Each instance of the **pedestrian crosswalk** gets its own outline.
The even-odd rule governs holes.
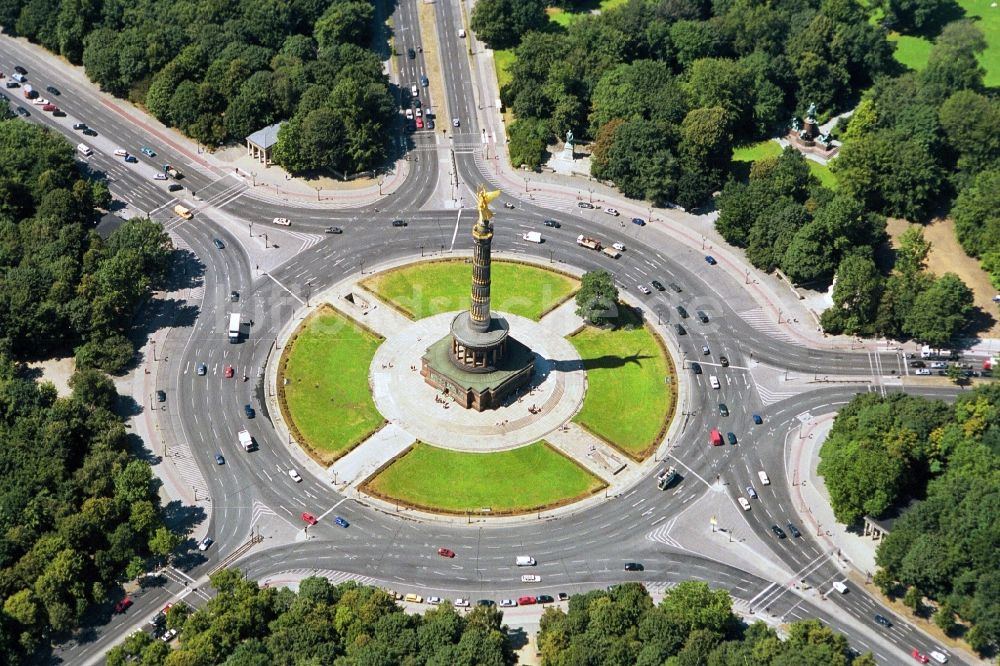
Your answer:
[[[166,447],[167,458],[177,471],[186,486],[190,487],[194,493],[194,501],[210,501],[208,488],[200,469],[191,452],[189,445],[184,443],[175,443]]]
[[[772,338],[785,342],[794,342],[795,340],[785,331],[778,327],[772,315],[766,313],[761,307],[757,307],[737,313],[739,317],[756,330],[767,335]]]

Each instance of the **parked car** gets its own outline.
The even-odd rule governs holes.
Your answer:
[[[668,285],[669,288],[676,293],[680,293],[682,292],[682,288],[674,282],[670,282]]]
[[[226,365],[224,371],[224,377],[227,378],[232,378],[234,375],[234,370],[232,366],[228,365]]]
[[[165,631],[160,638],[161,642],[167,643],[174,639],[177,636],[178,632],[176,628],[170,628]]]
[[[499,603],[499,607],[517,607],[517,602],[512,599],[501,599]]]
[[[311,514],[307,512],[303,512],[301,515],[302,520],[311,526],[318,523],[317,519]]]
[[[924,664],[929,663],[930,660],[929,657],[921,653],[918,649],[914,648],[911,654],[915,660],[916,660],[920,663]]]
[[[98,132],[95,130],[91,128],[87,127],[82,130],[82,133],[87,136],[95,137],[98,136]]]
[[[678,304],[675,308],[678,314],[681,318],[688,318],[688,313],[684,307]]]
[[[452,119],[452,123],[453,127],[457,128],[460,127],[460,121],[458,117]]]
[[[426,598],[428,604],[436,605],[440,605],[443,601],[442,597],[436,596],[430,596]]]
[[[230,294],[230,301],[233,302],[237,302],[239,301],[240,295],[239,291],[233,290]]]
[[[273,223],[277,225],[284,226],[290,226],[291,224],[290,219],[282,217],[273,218]]]
[[[612,216],[618,216],[621,214],[620,213],[617,209],[613,208],[605,208],[604,212]]]
[[[88,128],[88,126],[84,123],[75,123],[71,126],[73,130],[83,130]]]
[[[536,602],[539,604],[553,603],[556,600],[552,596],[548,595],[536,595]]]
[[[401,219],[397,219],[392,221],[391,225],[394,227],[406,227],[407,223],[403,220]]]
[[[453,605],[456,607],[469,607],[471,602],[467,599],[459,598],[455,600]]]
[[[652,280],[650,284],[658,291],[663,292],[661,291],[665,291],[665,287],[660,282],[656,280]]]
[[[696,317],[703,323],[708,323],[709,319],[707,315],[704,311],[698,310],[696,312]]]
[[[207,365],[203,363],[199,363],[196,371],[199,376],[203,376],[207,374]]]
[[[183,186],[178,183],[171,183],[168,187],[168,191],[173,192],[180,191],[184,189]]]
[[[166,395],[165,391],[161,390],[157,390],[156,392],[156,396],[157,402],[161,402],[161,403],[166,401]]]
[[[588,202],[582,201],[578,201],[577,205],[579,208],[586,209],[594,209],[594,205]]]
[[[163,181],[167,180],[167,175],[162,173],[158,172],[153,175],[153,179],[156,180],[163,180]]]
[[[889,629],[892,625],[890,620],[884,616],[880,614],[875,614],[874,619],[876,623],[885,627]]]
[[[729,411],[727,405],[724,403],[720,403],[718,404],[720,416],[725,417],[729,417]]]
[[[224,243],[219,239],[213,239],[213,243],[217,249],[224,249],[225,247]]]
[[[646,295],[648,295],[652,293],[650,288],[643,284],[640,284],[636,286],[640,292]]]
[[[703,371],[701,366],[700,363],[696,362],[691,362],[690,366],[693,372],[693,374],[702,374]]]
[[[736,435],[732,432],[727,432],[727,439],[729,444],[732,445],[736,445],[737,443],[737,439]]]
[[[23,117],[27,117],[30,116],[30,112],[28,112],[28,110],[22,106],[18,106],[16,110],[16,111],[19,115]]]
[[[425,75],[421,75],[420,80],[420,82],[423,87],[427,87],[429,84],[429,80],[427,76]]]
[[[536,603],[536,599],[534,596],[526,595],[518,598],[517,602],[519,606],[529,605],[533,605]]]
[[[721,366],[724,367],[728,367],[729,365],[729,360],[727,356],[722,354],[719,358]]]
[[[138,163],[138,160],[134,155],[128,154],[124,157],[124,161],[127,163]]]
[[[477,601],[477,606],[491,607],[496,605],[495,601],[488,599],[481,599]]]
[[[534,574],[525,574],[521,576],[521,582],[526,583],[537,583],[541,582],[541,576]]]
[[[674,325],[675,330],[678,335],[684,335],[686,334],[686,330],[680,323]]]

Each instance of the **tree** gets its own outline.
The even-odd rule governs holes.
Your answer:
[[[472,12],[470,24],[477,37],[491,48],[498,49],[513,47],[519,43],[523,35],[529,31],[543,29],[548,19],[545,13],[545,4],[539,0],[483,0],[476,4]]]
[[[980,256],[1000,246],[1000,169],[992,169],[978,174],[974,181],[959,194],[952,212],[955,220],[956,235],[966,252],[972,256]]]
[[[614,283],[612,275],[606,271],[591,271],[584,274],[581,280],[581,286],[576,295],[575,300],[577,305],[576,314],[592,325],[602,325],[613,324],[618,318],[618,290]]]
[[[606,154],[606,162],[596,162],[592,164],[592,174],[598,178],[612,180],[624,195],[634,198],[650,199],[658,203],[669,202],[675,191],[678,165],[668,141],[654,124],[643,120],[636,119],[623,123],[614,130],[613,141]]]
[[[939,607],[933,618],[935,625],[949,637],[955,629],[956,625],[954,614],[954,610],[949,602],[943,602]]]
[[[833,292],[833,307],[823,312],[822,321],[824,330],[833,333],[843,332],[854,335],[871,335],[882,290],[882,277],[878,271],[870,252],[857,251],[849,254],[841,261],[837,269]]]
[[[920,615],[923,607],[922,599],[922,595],[916,586],[910,586],[907,590],[904,596],[903,603],[915,613],[915,614]]]
[[[508,129],[509,142],[507,147],[509,152],[511,165],[517,167],[524,165],[533,170],[538,169],[544,160],[547,145],[552,138],[551,133],[544,122],[528,118],[519,118],[512,122]]]
[[[972,307],[973,299],[972,292],[958,276],[952,273],[947,273],[934,281],[930,287],[916,297],[913,309],[904,323],[904,330],[918,340],[935,347],[943,347],[948,345],[966,323],[966,318]]]
[[[918,33],[929,27],[939,14],[949,13],[953,15],[959,9],[953,1],[941,2],[937,0],[883,0],[882,5],[885,11],[885,20],[891,23],[893,28],[903,33]]]
[[[960,90],[949,97],[940,107],[939,118],[949,143],[960,154],[959,167],[972,171],[978,171],[995,163],[1000,155],[1000,137],[988,128],[1000,126],[1000,103],[973,91],[968,89]]]
[[[344,43],[363,45],[368,36],[369,26],[373,20],[374,9],[371,3],[363,1],[339,0],[329,6],[315,24],[314,37],[321,49]]]

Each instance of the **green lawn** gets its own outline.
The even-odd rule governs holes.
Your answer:
[[[573,12],[557,7],[549,7],[545,10],[551,21],[564,28],[566,28],[581,17],[588,15],[593,10],[597,10],[601,12],[608,11],[626,3],[628,0],[596,0],[578,8],[578,11]]]
[[[490,508],[492,513],[522,513],[562,504],[591,494],[606,486],[603,482],[573,461],[554,450],[544,440],[512,450],[492,453],[457,452],[419,443],[372,479],[365,482],[362,490],[381,497],[419,507],[454,513],[477,512],[482,508]]]
[[[775,157],[781,154],[782,148],[776,141],[767,140],[734,149],[732,158],[734,162],[751,162],[770,157]],[[837,179],[828,166],[822,165],[812,160],[806,159],[807,164],[812,174],[826,187],[836,190],[838,186]]]
[[[513,49],[498,49],[494,51],[494,60],[499,86],[501,89],[513,79],[510,70],[515,63],[516,59]]]
[[[454,260],[415,264],[379,274],[365,280],[362,284],[382,299],[393,304],[413,320],[441,313],[469,308],[472,265],[464,261]],[[491,309],[522,316],[535,320],[571,296],[579,286],[578,281],[568,276],[529,265],[495,260],[492,264]]]
[[[921,71],[926,67],[931,47],[931,42],[925,38],[892,33],[888,40],[896,42],[896,50],[894,56],[898,62],[915,71]]]
[[[619,329],[611,330],[587,327],[569,338],[583,359],[587,372],[587,391],[582,408],[574,420],[634,458],[641,459],[649,453],[658,441],[673,410],[676,397],[667,379],[674,380],[675,374],[666,354],[650,331],[640,324],[632,330]]]
[[[376,409],[368,383],[369,366],[381,339],[356,325],[352,320],[331,308],[327,307],[305,321],[290,348],[286,347],[279,379],[280,398],[289,421],[302,445],[323,463],[332,462],[361,442],[383,423],[383,419]]]

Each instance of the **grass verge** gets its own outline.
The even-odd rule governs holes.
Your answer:
[[[279,401],[284,417],[297,441],[314,459],[323,464],[331,463],[362,442],[385,423],[375,406],[368,382],[368,372],[374,353],[383,339],[326,304],[305,320],[299,329],[285,346],[279,368],[278,381]]]
[[[620,306],[625,325],[613,330],[587,326],[569,338],[582,358],[587,374],[587,390],[582,407],[573,420],[633,459],[641,460],[650,454],[665,432],[676,406],[676,395],[673,389],[676,373],[672,362],[659,337],[627,306]]]
[[[461,514],[468,512],[479,514],[482,508],[490,508],[490,515],[533,512],[551,508],[578,500],[604,488],[604,482],[542,440],[532,444],[507,451],[484,453],[462,452],[439,448],[418,442],[367,480],[361,487],[362,491],[386,500],[425,510]]]
[[[459,260],[445,260],[413,264],[377,274],[363,281],[364,287],[414,320],[445,312],[464,309],[469,306],[472,264]],[[491,309],[537,320],[573,295],[580,285],[576,279],[565,274],[527,264],[508,261],[493,261],[492,267]]]

